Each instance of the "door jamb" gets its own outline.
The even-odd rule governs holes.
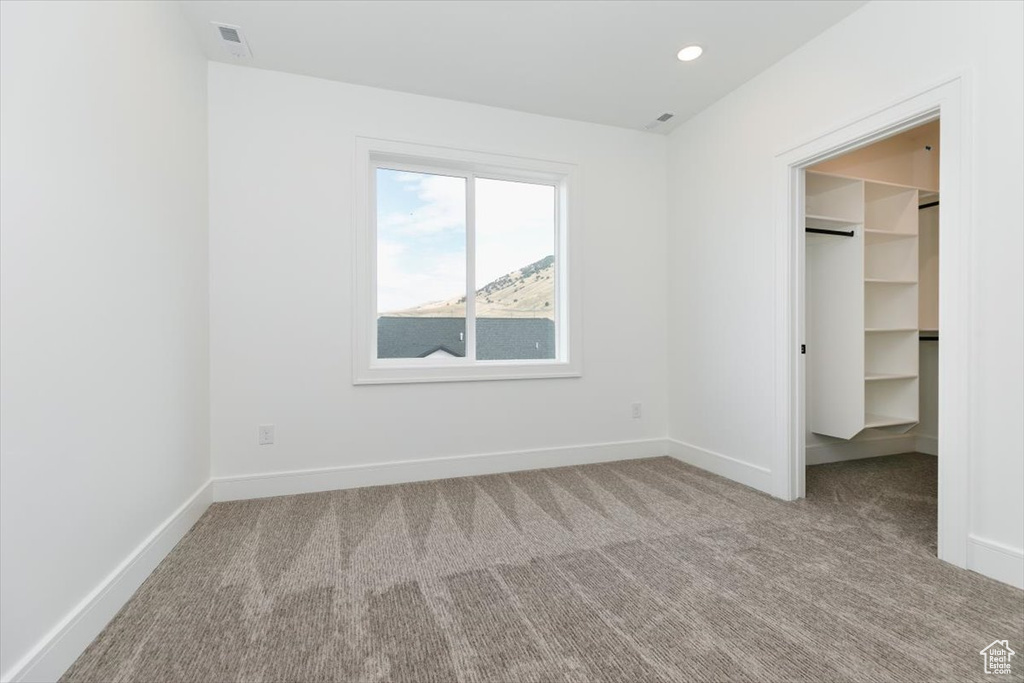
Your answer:
[[[969,84],[967,74],[961,73],[919,92],[776,154],[773,165],[774,207],[774,233],[776,249],[775,324],[776,443],[773,467],[773,495],[790,501],[805,496],[806,416],[803,357],[799,349],[804,342],[804,170],[808,167],[941,117],[940,195],[942,199],[939,304],[942,338],[939,354],[939,462],[938,558],[966,568],[969,528],[970,457],[971,299],[972,236],[971,201]]]

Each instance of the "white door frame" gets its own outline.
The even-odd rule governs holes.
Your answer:
[[[967,74],[959,74],[922,91],[777,154],[773,166],[774,196],[774,238],[776,247],[775,308],[776,445],[773,458],[773,493],[787,501],[805,496],[805,412],[804,363],[799,348],[804,341],[804,168],[941,117],[940,160],[941,233],[939,311],[942,331],[939,352],[939,477],[938,558],[966,568],[969,525],[971,326],[970,296],[972,257],[970,119]]]

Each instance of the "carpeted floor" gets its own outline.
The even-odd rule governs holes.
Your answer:
[[[662,458],[219,504],[211,508],[65,675],[65,681],[440,681],[889,681],[986,680],[979,651],[995,639],[1008,639],[1024,661],[1024,593],[935,559],[936,459],[914,454],[808,468],[808,499],[788,504],[667,458]],[[1014,677],[1020,680],[1024,662],[1014,662]]]

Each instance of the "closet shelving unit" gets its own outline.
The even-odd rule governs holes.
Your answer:
[[[815,433],[848,439],[871,427],[904,433],[918,422],[918,189],[810,171],[806,172],[806,326],[807,332],[808,426]]]

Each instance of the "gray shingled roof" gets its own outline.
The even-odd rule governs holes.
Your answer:
[[[378,358],[424,358],[439,349],[458,357],[465,356],[465,342],[459,337],[465,330],[465,318],[402,317],[379,317],[378,322]],[[553,321],[545,318],[477,318],[477,355],[479,360],[550,359],[555,358],[555,330]]]

